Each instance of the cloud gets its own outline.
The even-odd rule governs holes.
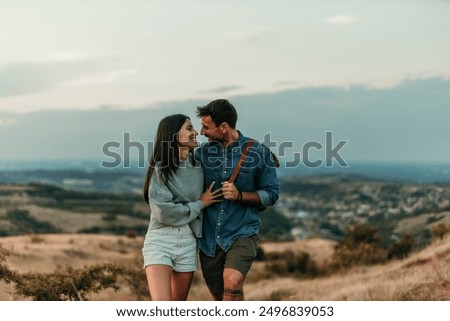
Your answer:
[[[137,73],[137,69],[126,69],[122,70],[117,70],[100,73],[89,75],[87,75],[65,83],[66,86],[75,87],[81,86],[85,86],[99,84],[104,84],[111,83],[123,78]]]
[[[329,17],[327,20],[328,23],[334,25],[349,25],[358,23],[361,19],[359,17],[351,15],[335,15],[337,16]]]
[[[298,81],[294,80],[282,80],[277,82],[276,83],[275,81],[274,86],[279,87],[286,87],[299,86],[299,85]]]
[[[16,122],[16,120],[12,118],[10,118],[0,117],[0,126],[14,125]]]
[[[276,34],[276,29],[269,27],[258,27],[252,29],[237,31],[226,34],[226,38],[230,41],[237,42],[242,42],[255,45],[264,45],[270,43],[272,43],[275,38]]]
[[[120,78],[125,74],[129,74],[117,68],[123,68],[118,58],[110,57],[104,57],[76,59],[74,55],[67,55],[49,61],[37,62],[26,62],[10,64],[0,68],[0,98],[4,97],[22,95],[46,91],[52,88],[69,83],[74,83],[95,75],[103,74],[102,82],[108,81],[110,82]],[[90,83],[94,83],[91,79]]]
[[[341,155],[347,162],[353,160],[449,161],[450,155],[449,141],[450,128],[447,124],[450,117],[448,105],[448,91],[450,80],[437,77],[405,81],[392,88],[376,89],[363,86],[352,86],[348,88],[330,87],[300,88],[255,95],[231,95],[227,97],[239,111],[239,129],[257,139],[262,140],[270,130],[275,142],[293,142],[292,148],[286,148],[285,160],[294,160],[292,152],[300,152],[307,141],[317,141],[324,145],[325,132],[333,131],[333,147],[341,140],[349,140]],[[24,114],[0,113],[0,118],[5,125],[1,126],[0,159],[13,159],[30,158],[30,150],[35,158],[85,159],[100,158],[109,161],[102,153],[102,146],[109,141],[116,141],[125,146],[123,133],[129,132],[131,141],[149,142],[160,119],[169,113],[185,113],[192,116],[196,107],[208,102],[195,99],[161,104],[158,108],[149,108],[122,110],[106,107],[93,110],[44,111]],[[5,126],[15,118],[17,122],[11,126]]]
[[[52,80],[48,77],[44,77],[45,73],[46,65],[40,65],[28,63],[18,63],[5,66],[0,69],[0,97],[17,95],[45,90],[51,86]]]
[[[70,52],[54,52],[49,55],[48,59],[54,61],[72,61],[79,60],[83,58],[81,54],[80,53]]]
[[[199,92],[201,94],[207,94],[211,93],[215,94],[220,93],[225,93],[241,89],[244,87],[233,85],[230,86],[224,86],[212,89],[206,90]]]

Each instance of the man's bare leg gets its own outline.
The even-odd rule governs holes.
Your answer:
[[[224,283],[224,288],[223,301],[243,301],[244,299],[243,286],[245,278],[242,273],[236,270],[229,268],[225,268],[223,273]]]

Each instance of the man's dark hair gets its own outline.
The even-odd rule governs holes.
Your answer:
[[[218,99],[213,101],[212,101],[205,106],[201,106],[197,107],[196,113],[199,118],[206,116],[211,116],[212,120],[217,127],[221,125],[224,121],[233,129],[235,129],[238,117],[235,107],[226,99]]]

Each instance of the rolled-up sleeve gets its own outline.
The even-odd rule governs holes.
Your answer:
[[[261,202],[261,206],[264,208],[268,206],[274,205],[277,201],[279,197],[279,182],[276,171],[276,166],[271,154],[270,148],[264,146],[262,149],[263,160],[260,164],[259,172],[256,179],[257,183],[257,192]]]
[[[159,222],[167,225],[176,226],[181,226],[190,223],[200,216],[204,207],[203,202],[199,200],[197,201],[185,203],[176,203],[172,194],[165,184],[155,175],[152,178],[149,190],[149,202],[151,210],[151,215]]]

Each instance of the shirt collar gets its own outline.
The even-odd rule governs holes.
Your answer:
[[[238,139],[232,143],[232,144],[227,147],[227,150],[230,150],[237,146],[242,146],[245,142],[246,140],[244,135],[238,130],[237,131],[239,135]],[[207,142],[205,143],[208,148],[212,147],[213,146],[221,146],[223,149],[223,145],[220,143],[216,141],[211,141],[213,142]]]

